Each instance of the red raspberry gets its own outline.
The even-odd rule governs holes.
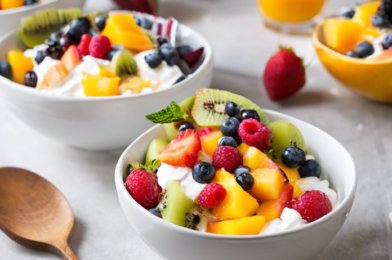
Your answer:
[[[213,128],[205,127],[201,127],[200,131],[199,132],[199,136],[202,137],[209,134],[214,131],[216,130]]]
[[[220,169],[223,168],[227,171],[231,173],[233,173],[235,169],[236,169],[243,164],[243,159],[242,155],[237,148],[236,148],[229,146],[220,146],[214,151],[213,155],[212,164],[216,169]]]
[[[106,54],[111,50],[111,45],[110,40],[108,37],[98,34],[93,37],[89,46],[89,51],[91,56],[102,59],[105,58]]]
[[[261,151],[263,151],[267,150],[270,144],[271,140],[271,130],[266,126],[265,126],[256,120],[254,119],[246,119],[244,120],[243,120],[239,127],[239,135],[243,142],[250,146],[255,147]]]
[[[135,201],[145,208],[150,209],[155,207],[159,204],[159,199],[162,188],[158,185],[157,176],[152,173],[139,169],[134,171],[128,176],[126,181],[125,186],[130,195],[135,199]]]
[[[205,207],[210,208],[214,208],[219,206],[226,196],[226,192],[227,193],[225,189],[222,185],[214,183],[209,183],[211,184],[206,185],[202,191],[201,192],[198,198],[198,204]]]
[[[332,211],[332,204],[327,195],[321,191],[315,190],[307,191],[302,195],[296,199],[288,202],[287,207],[296,210],[301,216],[305,220],[310,223],[324,216]]]
[[[80,42],[78,46],[77,47],[78,50],[80,55],[83,57],[84,56],[86,56],[90,54],[89,50],[89,46],[91,41],[91,36],[88,34],[84,34],[82,37]]]

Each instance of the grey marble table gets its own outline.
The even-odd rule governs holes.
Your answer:
[[[392,106],[368,101],[347,90],[331,77],[321,65],[316,56],[312,47],[310,37],[281,35],[267,30],[260,22],[260,18],[253,0],[197,0],[191,1],[181,0],[160,2],[160,15],[176,17],[179,21],[197,30],[209,40],[214,48],[215,70],[212,86],[216,88],[230,90],[250,98],[263,107],[283,112],[308,122],[328,132],[343,144],[354,158],[359,176],[359,183],[356,199],[350,216],[335,240],[315,259],[319,260],[340,259],[374,259],[381,260],[392,259],[392,238],[391,223],[388,216],[392,209],[392,115]],[[96,260],[121,259],[156,260],[160,259],[136,234],[129,226],[123,214],[118,201],[113,178],[114,167],[121,151],[108,153],[91,152],[71,148],[47,139],[27,128],[7,111],[4,105],[0,101],[0,166],[14,166],[26,168],[42,175],[59,188],[69,200],[75,216],[75,232],[69,240],[71,247],[81,259]],[[301,92],[289,99],[278,103],[271,102],[267,96],[261,81],[261,74],[267,60],[276,51],[279,44],[290,44],[311,64],[307,71],[307,85]],[[28,249],[18,245],[0,232],[0,260],[27,259],[59,259],[57,256]],[[116,7],[107,0],[90,0],[85,7],[86,11]],[[328,12],[350,1],[344,0],[330,0]]]

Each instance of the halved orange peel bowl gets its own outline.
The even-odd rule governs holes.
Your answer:
[[[381,102],[392,102],[392,59],[379,61],[372,61],[353,58],[341,54],[326,46],[323,32],[325,20],[321,20],[317,25],[313,33],[313,44],[319,58],[322,63],[329,72],[338,80],[351,89],[363,96],[369,99]]]

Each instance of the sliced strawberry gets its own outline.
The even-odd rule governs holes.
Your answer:
[[[289,183],[285,183],[283,187],[282,193],[280,195],[276,202],[277,204],[277,211],[280,213],[282,213],[285,207],[287,207],[287,203],[293,199],[293,185],[292,187]]]
[[[191,129],[187,129],[186,131],[183,131],[178,134],[177,137],[162,150],[160,152],[158,157],[161,162],[174,166],[180,166],[193,167],[197,163],[198,157],[198,153],[201,149],[201,143],[200,138],[198,134],[195,130]]]

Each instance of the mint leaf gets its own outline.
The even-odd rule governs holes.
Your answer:
[[[172,101],[170,105],[168,107],[157,112],[146,116],[146,119],[154,123],[158,123],[162,124],[176,122],[180,121],[185,120],[185,113],[181,111],[181,109],[177,104],[176,102]]]

